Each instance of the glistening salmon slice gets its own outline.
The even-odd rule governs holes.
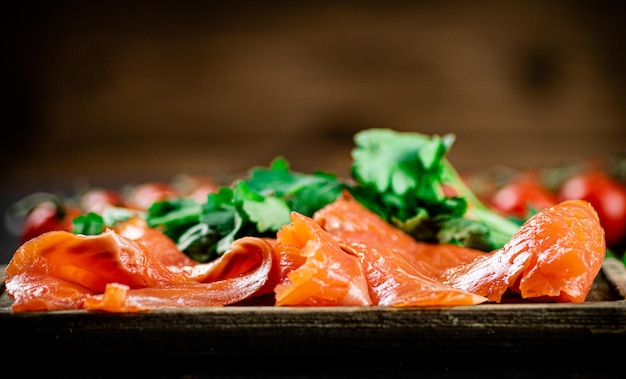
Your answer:
[[[526,221],[508,243],[498,250],[485,257],[478,258],[474,261],[451,269],[442,276],[442,280],[447,284],[483,295],[493,302],[499,302],[507,289],[517,293],[524,299],[561,302],[583,302],[588,294],[601,268],[606,252],[606,245],[603,231],[597,213],[588,202],[581,200],[568,200],[543,210]]]
[[[167,307],[211,306],[231,304],[251,296],[262,289],[268,280],[273,263],[273,244],[265,240],[251,237],[236,241],[228,252],[210,264],[181,267],[171,270],[158,259],[146,245],[122,236],[110,229],[99,235],[92,236],[78,235],[63,231],[46,232],[20,246],[7,266],[5,279],[6,292],[14,301],[12,306],[15,311],[61,310],[64,305],[69,309],[77,309],[88,303],[90,308],[121,312]],[[112,296],[119,296],[123,292],[125,299],[112,301]]]
[[[365,241],[395,250],[397,254],[402,255],[411,265],[416,266],[419,272],[431,278],[437,278],[448,269],[471,261],[486,254],[482,251],[451,244],[437,244],[418,241],[400,229],[383,220],[379,215],[366,208],[352,197],[348,192],[344,192],[337,200],[317,212],[313,218],[330,234],[339,240]]]
[[[96,293],[81,285],[53,276],[48,275],[44,272],[30,272],[27,274],[23,274],[7,277],[5,281],[7,294],[14,299],[12,306],[13,312],[75,310],[81,309],[84,301],[88,297]]]
[[[417,268],[409,263],[398,251],[376,243],[360,242],[348,239],[341,243],[346,250],[350,250],[363,258],[365,274],[370,288],[373,305],[382,306],[405,307],[416,306],[454,306],[479,304],[487,301],[485,297],[446,285],[422,274]]]
[[[345,193],[342,197],[316,212],[313,218],[347,251],[351,251],[361,259],[374,305],[399,307],[418,306],[452,306],[480,304],[488,300],[484,297],[446,285],[428,276],[424,272],[420,271],[421,267],[413,262],[411,256],[417,254],[424,246],[400,230],[390,225],[377,215],[353,199],[349,194]],[[480,253],[472,252],[472,257]]]
[[[357,257],[342,250],[338,243],[316,223],[311,218],[296,212],[291,212],[291,222],[278,231],[276,249],[279,256],[292,257],[287,260],[300,265],[294,266],[286,275],[286,279],[275,287],[276,306],[366,306],[372,304],[369,293],[368,285]]]
[[[533,237],[537,244],[533,246],[534,258],[531,266],[523,274],[519,281],[512,287],[512,291],[520,293],[523,298],[543,301],[550,300],[561,302],[583,302],[588,294],[602,266],[606,253],[606,243],[604,230],[601,225],[597,213],[590,203],[582,200],[568,200],[544,210],[533,219],[524,229],[528,228],[529,237]],[[514,243],[525,236],[516,237],[510,243]]]
[[[164,308],[213,307],[233,304],[256,295],[262,294],[262,290],[268,280],[273,263],[273,248],[272,243],[262,238],[250,237],[244,237],[234,241],[229,250],[212,264],[206,264],[208,270],[198,277],[200,282],[169,283],[161,286],[132,289],[127,286],[117,283],[109,283],[104,293],[90,297],[85,300],[85,309],[92,310],[101,310],[111,312],[133,312]],[[194,269],[203,266],[198,264]]]
[[[235,248],[241,244],[233,245],[225,258],[220,258],[207,263],[196,262],[178,248],[176,244],[166,235],[158,229],[148,227],[144,219],[134,218],[117,224],[114,228],[115,232],[145,246],[154,257],[171,271],[184,273],[192,282],[201,282],[205,283],[224,279],[245,274],[261,263],[262,258],[261,254],[249,254],[245,249]],[[261,292],[266,293],[273,292],[273,287],[279,280],[278,265],[274,262],[266,288]],[[273,248],[276,242],[274,238],[263,238]],[[262,245],[260,241],[252,240]]]
[[[172,272],[148,251],[146,247],[134,241],[121,236],[109,228],[101,234],[91,236],[79,235],[64,231],[54,231],[45,233],[21,245],[15,253],[6,268],[6,273],[9,277],[32,272],[39,272],[78,284],[96,292],[104,291],[106,284],[112,282],[119,282],[135,288],[154,286],[170,282],[183,282],[188,281],[183,274]]]
[[[183,275],[171,272],[157,260],[145,252],[142,246],[117,234],[110,229],[100,235],[94,236],[77,235],[64,231],[54,231],[45,233],[22,244],[14,254],[6,269],[5,281],[7,294],[13,298],[12,308],[17,311],[60,310],[62,304],[67,304],[68,309],[78,309],[85,297],[104,290],[108,282],[119,282],[135,288],[152,286],[173,281],[187,281]]]

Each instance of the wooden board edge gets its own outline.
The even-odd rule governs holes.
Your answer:
[[[626,268],[625,264],[621,261],[615,258],[609,257],[604,259],[602,266],[602,271],[608,280],[622,299],[626,299]]]

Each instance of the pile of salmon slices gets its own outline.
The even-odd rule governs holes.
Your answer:
[[[527,220],[502,248],[488,253],[453,245],[421,243],[385,221],[346,193],[311,216],[291,212],[291,222],[280,229],[274,238],[246,237],[235,240],[226,253],[209,263],[199,263],[189,258],[163,233],[147,226],[144,220],[135,218],[122,222],[98,235],[80,235],[61,230],[50,231],[28,240],[19,247],[6,267],[5,286],[15,312],[73,310],[117,312],[138,312],[169,308],[261,305],[276,306],[348,306],[437,307],[462,306],[502,302],[504,297],[515,296],[525,301],[560,302],[584,302],[601,267],[606,253],[605,237],[596,212],[590,204],[582,200],[568,200],[543,210]]]

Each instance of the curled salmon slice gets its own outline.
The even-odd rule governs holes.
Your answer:
[[[420,271],[424,268],[417,263],[421,259],[418,254],[424,249],[432,249],[427,244],[419,243],[399,229],[390,225],[376,214],[366,208],[346,193],[334,202],[316,212],[313,218],[326,231],[346,250],[358,256],[362,262],[374,305],[399,307],[418,306],[447,306],[472,305],[486,302],[486,298],[442,283],[428,276],[431,272]]]
[[[493,302],[500,302],[507,289],[519,294],[523,299],[562,302],[583,302],[588,294],[601,268],[606,252],[604,233],[597,214],[591,204],[582,200],[568,200],[547,208],[527,220],[509,242],[500,249],[467,264],[452,268],[442,275],[442,280],[447,284],[483,295]]]
[[[338,243],[315,222],[311,218],[296,212],[291,212],[291,222],[278,231],[276,249],[278,255],[283,257],[292,266],[284,281],[275,286],[276,306],[366,306],[372,304],[367,283],[360,263],[357,257],[343,250]],[[294,268],[297,263],[301,264]]]
[[[167,266],[170,271],[182,273],[192,281],[205,283],[245,274],[261,263],[263,259],[260,254],[248,254],[247,249],[236,248],[238,244],[233,246],[225,258],[221,258],[205,263],[200,263],[192,259],[178,248],[174,241],[158,229],[150,228],[144,220],[139,218],[134,218],[117,224],[114,229],[118,234],[144,245],[148,250],[158,261]],[[270,274],[270,279],[262,293],[268,293],[273,292],[273,286],[278,283],[278,268],[276,264],[272,264],[272,270]],[[272,249],[276,242],[274,238],[264,238],[264,241],[270,244]]]
[[[155,286],[171,282],[183,282],[188,281],[183,274],[171,271],[154,256],[147,251],[146,247],[107,229],[102,234],[90,236],[79,235],[64,231],[54,231],[46,233],[21,245],[15,253],[6,268],[6,273],[9,277],[21,274],[27,275],[32,272],[39,272],[81,285],[95,292],[103,292],[107,283],[118,282],[136,288]]]
[[[45,233],[22,244],[14,254],[6,269],[5,281],[7,294],[13,298],[12,308],[19,311],[40,310],[62,310],[62,304],[67,304],[68,309],[76,309],[87,296],[104,291],[107,283],[118,282],[134,288],[154,286],[174,281],[187,281],[184,275],[170,271],[155,258],[145,252],[145,248],[131,240],[120,236],[111,230],[95,236],[83,236],[60,230]]]
[[[111,312],[131,312],[151,310],[161,308],[215,307],[233,304],[256,295],[260,295],[269,277],[273,264],[273,243],[261,238],[251,237],[244,237],[234,241],[229,250],[216,260],[214,264],[198,265],[194,268],[205,266],[210,269],[199,276],[200,280],[196,282],[170,283],[161,286],[133,289],[128,286],[118,283],[109,283],[103,294],[88,297],[85,301],[84,308],[90,310],[99,310]]]
[[[273,244],[261,238],[246,237],[233,243],[230,250],[210,264],[196,264],[182,267],[168,266],[160,262],[162,257],[153,254],[149,246],[120,235],[110,228],[101,234],[92,236],[78,235],[63,231],[55,231],[42,234],[20,246],[7,266],[4,279],[7,293],[13,300],[12,308],[17,311],[76,309],[84,307],[120,312],[169,307],[215,306],[235,303],[255,294],[263,289],[269,277],[274,261]],[[122,292],[125,297],[120,299]]]
[[[583,302],[588,294],[602,266],[606,253],[606,245],[605,234],[596,211],[589,202],[581,200],[568,200],[549,208],[538,214],[522,228],[521,233],[526,233],[529,238],[534,237],[535,244],[530,247],[534,253],[531,265],[510,290],[521,294],[523,298],[545,301],[570,302]],[[525,236],[514,236],[510,243],[515,244]]]

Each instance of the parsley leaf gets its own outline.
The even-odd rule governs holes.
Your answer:
[[[103,216],[92,212],[80,215],[79,215],[73,219],[73,234],[96,235],[101,234],[105,229],[105,224]]]
[[[135,213],[129,209],[117,207],[110,207],[105,210],[102,215],[92,212],[76,216],[72,221],[72,232],[76,234],[93,235],[101,234],[107,226],[113,226],[118,222],[126,220],[134,216]]]
[[[465,185],[461,178],[446,158],[447,153],[456,139],[453,134],[429,136],[414,132],[399,132],[388,129],[368,129],[355,134],[356,146],[352,152],[353,159],[352,174],[357,184],[350,189],[357,200],[389,222],[420,240],[435,243],[452,243],[487,251],[498,248],[508,241],[518,228],[517,224],[488,210]],[[447,195],[444,187],[452,188],[457,196]]]
[[[238,180],[230,186],[221,187],[218,192],[209,194],[204,204],[198,204],[190,199],[178,199],[162,201],[154,204],[150,207],[147,220],[149,226],[161,228],[166,234],[176,242],[178,247],[195,260],[203,262],[212,260],[227,251],[234,240],[244,236],[263,236],[272,237],[284,225],[290,222],[290,212],[295,211],[310,216],[317,210],[335,200],[346,186],[333,174],[318,172],[311,174],[298,173],[290,170],[288,162],[282,157],[277,157],[268,168],[258,167],[251,170],[248,177]]]

